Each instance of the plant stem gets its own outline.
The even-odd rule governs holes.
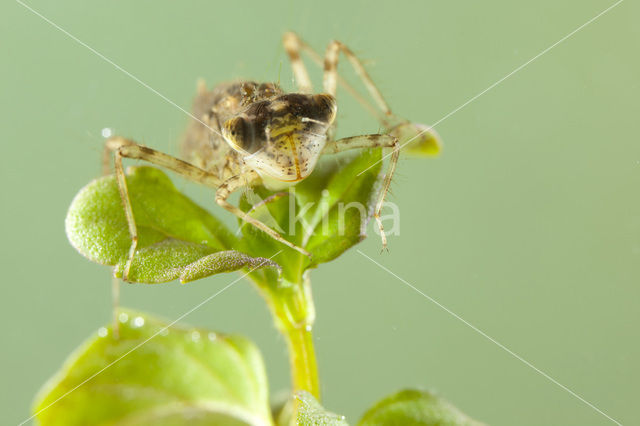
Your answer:
[[[292,376],[292,383],[294,391],[304,390],[310,393],[319,399],[319,383],[316,358],[312,336],[311,326],[307,328],[290,328],[283,334],[287,342],[289,352],[290,364],[290,368]]]
[[[319,399],[320,395],[317,365],[312,335],[312,329],[315,318],[315,313],[308,274],[306,274],[300,282],[290,282],[283,280],[275,285],[270,285],[264,293],[270,308],[274,316],[275,325],[285,338],[288,347],[293,391],[307,391]]]

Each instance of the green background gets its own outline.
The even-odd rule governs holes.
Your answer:
[[[373,233],[359,249],[623,424],[640,424],[638,411],[640,290],[640,153],[638,115],[640,111],[639,5],[628,0],[436,126],[444,141],[444,155],[434,160],[402,158],[390,198],[401,207],[401,235],[390,238],[390,253],[381,255],[379,238]],[[172,2],[50,2],[31,0],[32,7],[187,110],[199,76],[211,84],[238,78],[277,81],[291,91],[291,73],[279,38],[285,30],[294,29],[320,51],[331,38],[342,40],[366,61],[372,75],[398,115],[423,123],[435,122],[611,5],[613,1],[472,1]],[[110,318],[110,271],[80,257],[66,241],[63,221],[75,192],[100,173],[101,129],[105,127],[172,154],[188,119],[186,115],[14,1],[0,5],[1,104],[2,266],[1,423],[14,424],[27,418],[33,395],[78,344]],[[325,406],[355,422],[371,403],[402,387],[417,386],[435,390],[472,416],[494,425],[606,425],[612,422],[353,250],[312,273],[318,314],[316,340]],[[247,335],[259,345],[266,359],[272,394],[287,388],[289,381],[284,343],[272,326],[265,305],[248,283],[241,281],[186,318],[191,324]],[[123,286],[122,304],[174,319],[237,277],[231,273],[188,285]],[[340,92],[340,135],[377,132],[377,124]],[[176,178],[177,185],[232,224],[230,215],[214,207],[212,193]],[[351,81],[355,81],[345,60],[339,67]],[[319,88],[320,73],[311,74]]]

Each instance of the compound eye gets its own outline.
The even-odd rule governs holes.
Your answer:
[[[337,111],[337,106],[336,99],[332,95],[323,93],[321,94],[314,95],[314,99],[322,112],[321,116],[329,123],[333,122]]]
[[[255,132],[253,124],[243,117],[235,117],[226,121],[223,127],[224,129],[223,134],[234,150],[253,153],[257,144]]]
[[[244,129],[244,119],[241,117],[236,117],[226,121],[224,125],[227,135],[228,135],[235,139],[243,133]]]
[[[242,149],[243,149],[246,126],[245,120],[241,117],[236,117],[230,119],[225,122],[224,127],[224,131],[226,139],[236,147]]]

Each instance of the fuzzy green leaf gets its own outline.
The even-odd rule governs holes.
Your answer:
[[[269,259],[263,258],[253,258],[243,253],[233,250],[219,251],[215,252],[206,246],[173,239],[167,239],[143,248],[137,251],[130,269],[129,280],[133,282],[146,283],[160,283],[172,281],[178,278],[181,283],[186,283],[220,273],[236,271],[244,267],[255,269],[266,267],[272,267],[277,273],[280,269],[279,265]],[[117,277],[121,277],[125,266],[125,258],[116,265],[114,272]]]
[[[324,409],[310,393],[303,391],[295,393],[294,397],[298,405],[297,414],[297,420],[296,424],[304,426],[348,426],[344,416],[335,414]]]
[[[272,192],[260,186],[246,192],[241,199],[240,208],[279,232],[286,238],[310,251],[313,256],[311,260],[240,220],[242,238],[237,238],[212,215],[179,192],[163,172],[155,167],[132,167],[127,173],[127,185],[138,233],[138,246],[127,278],[132,282],[157,283],[179,279],[183,282],[196,280],[216,273],[233,271],[245,267],[271,266],[270,271],[254,272],[252,277],[259,281],[272,282],[280,272],[291,282],[299,282],[304,270],[332,260],[363,239],[379,187],[381,149],[361,151],[342,158],[324,157],[312,175],[288,191]],[[131,240],[115,176],[107,176],[93,181],[81,190],[73,201],[66,219],[67,235],[72,245],[84,256],[98,263],[114,266],[116,276],[121,277],[128,258]],[[269,261],[264,260],[278,254]]]
[[[184,268],[180,278],[181,282],[187,282],[196,280],[217,273],[234,271],[248,266],[252,271],[263,267],[272,267],[276,272],[280,272],[281,268],[278,264],[269,259],[259,257],[253,258],[237,251],[230,250],[215,253],[200,259]]]
[[[483,424],[470,418],[448,402],[431,393],[417,390],[404,390],[385,398],[368,410],[359,423],[359,426],[395,426],[408,425],[431,426],[482,426]]]
[[[283,426],[288,426],[293,424],[301,426],[348,426],[344,416],[335,414],[324,409],[312,395],[305,391],[298,391],[286,403],[279,414],[277,424]],[[295,421],[291,420],[295,415]]]
[[[127,185],[139,235],[139,247],[144,247],[171,237],[217,249],[229,249],[235,242],[235,238],[223,224],[205,210],[180,193],[162,171],[153,167],[131,167],[127,174]],[[91,260],[108,265],[114,265],[128,254],[131,243],[128,227],[115,177],[111,175],[94,180],[86,186],[77,194],[70,207],[66,220],[66,230],[70,241],[77,250]]]
[[[277,266],[274,262],[256,258],[228,249],[237,244],[237,238],[213,216],[178,191],[163,172],[153,167],[134,167],[127,173],[127,183],[139,237],[138,249],[130,270],[129,280],[134,282],[155,283],[180,279],[183,283],[218,273],[234,271],[244,267]],[[68,237],[73,246],[86,257],[99,263],[115,266],[115,276],[121,276],[128,257],[131,240],[115,177],[107,176],[93,181],[80,191],[73,201],[66,218],[66,228]]]
[[[268,402],[267,380],[261,356],[253,344],[241,337],[220,335],[203,329],[168,326],[159,320],[131,311],[120,311],[119,338],[115,338],[111,327],[102,328],[71,355],[61,370],[39,392],[33,410],[42,426],[101,424],[126,425],[143,424],[166,425],[186,424],[207,425],[272,425]]]
[[[291,233],[289,215],[291,200],[291,193],[287,191],[269,191],[262,187],[257,187],[247,192],[240,198],[239,208],[276,230],[285,238],[299,245],[299,238],[303,233],[298,225]],[[278,242],[262,231],[238,219],[242,235],[237,249],[256,257],[271,257],[274,253],[281,252],[271,259],[281,266],[284,278],[293,282],[298,282],[302,274],[305,256],[294,250]]]
[[[402,122],[387,131],[391,134],[397,137],[404,152],[417,156],[424,157],[432,157],[440,154],[442,142],[437,132],[430,126],[418,123]]]
[[[315,208],[309,209],[306,218],[313,231],[305,242],[305,247],[314,255],[313,260],[314,265],[332,260],[354,245],[366,238],[366,227],[378,197],[379,177],[382,165],[380,161],[382,154],[380,149],[363,151],[350,159],[333,172],[329,177],[319,177],[320,182],[315,181],[312,176],[309,181],[302,184],[296,193],[301,207],[311,202],[309,188],[320,188],[319,183],[324,181],[325,185],[315,202]]]
[[[304,270],[332,260],[365,238],[366,226],[371,216],[378,192],[381,166],[381,149],[364,150],[343,158],[324,157],[312,175],[288,191],[268,191],[263,188],[258,188],[241,198],[240,209],[278,230],[288,240],[308,250],[313,256],[311,260],[286,246],[282,253],[273,259],[282,266],[284,277],[291,281],[298,281]],[[254,256],[267,256],[284,247],[264,233],[249,225],[241,223],[243,236],[239,250],[247,252]]]

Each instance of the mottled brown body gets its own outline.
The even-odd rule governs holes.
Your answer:
[[[227,120],[237,115],[249,105],[256,101],[268,99],[283,92],[278,87],[272,84],[261,84],[253,82],[233,82],[220,84],[212,90],[207,90],[205,83],[200,81],[197,94],[193,102],[192,112],[193,118],[189,123],[181,144],[182,155],[184,159],[198,167],[209,171],[216,175],[223,181],[234,175],[241,173],[243,164],[240,154],[232,149],[222,136],[222,127]]]
[[[183,143],[183,154],[188,161],[217,175],[222,181],[254,169],[265,183],[282,182],[295,182],[303,179],[311,173],[325,145],[327,138],[326,134],[336,115],[336,102],[332,95],[324,94],[317,95],[294,93],[286,94],[276,85],[271,83],[235,82],[220,85],[209,91],[201,87],[194,103],[193,112],[194,118],[189,125]]]

